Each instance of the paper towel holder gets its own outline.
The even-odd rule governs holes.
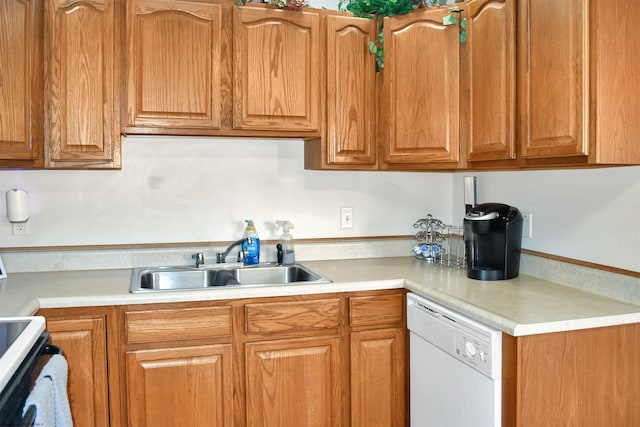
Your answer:
[[[6,197],[7,217],[10,223],[24,223],[28,221],[30,216],[29,201],[28,192],[20,189],[11,189],[6,192]]]

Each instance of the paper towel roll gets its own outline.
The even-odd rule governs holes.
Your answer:
[[[28,194],[26,191],[18,189],[13,189],[6,192],[7,216],[10,222],[15,223],[26,222],[29,218],[30,215],[29,210],[29,201]]]

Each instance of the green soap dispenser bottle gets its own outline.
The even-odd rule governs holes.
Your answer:
[[[280,242],[282,253],[282,264],[286,265],[290,265],[295,263],[294,241],[293,237],[289,232],[290,229],[295,228],[291,222],[284,220],[276,220],[277,227],[283,229],[283,233],[280,237]]]
[[[245,239],[242,243],[243,261],[245,265],[250,265],[259,264],[260,250],[260,240],[257,233],[256,229],[252,220],[244,220],[247,224],[244,233],[243,238]]]

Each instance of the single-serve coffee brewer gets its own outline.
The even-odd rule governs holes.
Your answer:
[[[467,261],[467,276],[472,279],[485,280],[503,280],[515,278],[519,275],[519,269],[522,237],[523,217],[518,209],[501,203],[486,203],[475,206],[464,216],[464,237]]]

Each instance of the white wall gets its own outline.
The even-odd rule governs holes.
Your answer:
[[[146,137],[123,137],[123,167],[121,171],[0,171],[0,247],[10,247],[227,241],[241,238],[245,219],[253,219],[263,240],[278,237],[273,227],[275,219],[288,219],[296,225],[292,233],[297,238],[406,235],[415,233],[412,224],[428,212],[443,219],[451,217],[451,175],[444,173],[398,173],[305,171],[303,167],[303,140]],[[31,205],[30,236],[13,236],[6,214],[5,191],[18,187],[29,192]],[[355,228],[347,231],[339,228],[339,212],[341,206],[353,206]]]
[[[518,207],[521,211],[533,213],[533,230],[532,239],[523,238],[523,247],[533,250],[640,272],[640,167],[608,168],[576,170],[462,173],[453,174],[453,218],[461,218],[464,214],[463,199],[463,175],[474,175],[478,177],[478,202],[501,202]]]
[[[533,239],[523,239],[523,247],[534,250],[640,272],[640,167],[575,170],[462,173],[416,173],[304,171],[303,166],[303,141],[296,140],[146,137],[123,138],[123,167],[121,171],[0,171],[0,247],[13,247],[227,241],[240,237],[244,226],[243,219],[253,218],[263,239],[277,238],[272,222],[278,219],[289,219],[296,225],[293,234],[297,238],[403,235],[414,234],[413,222],[428,212],[448,223],[461,223],[463,215],[462,177],[471,174],[478,176],[480,202],[494,201],[506,203],[533,214]],[[4,193],[11,188],[22,188],[30,193],[31,209],[30,236],[13,236],[7,219]],[[354,206],[355,228],[347,231],[339,228],[340,206]]]

